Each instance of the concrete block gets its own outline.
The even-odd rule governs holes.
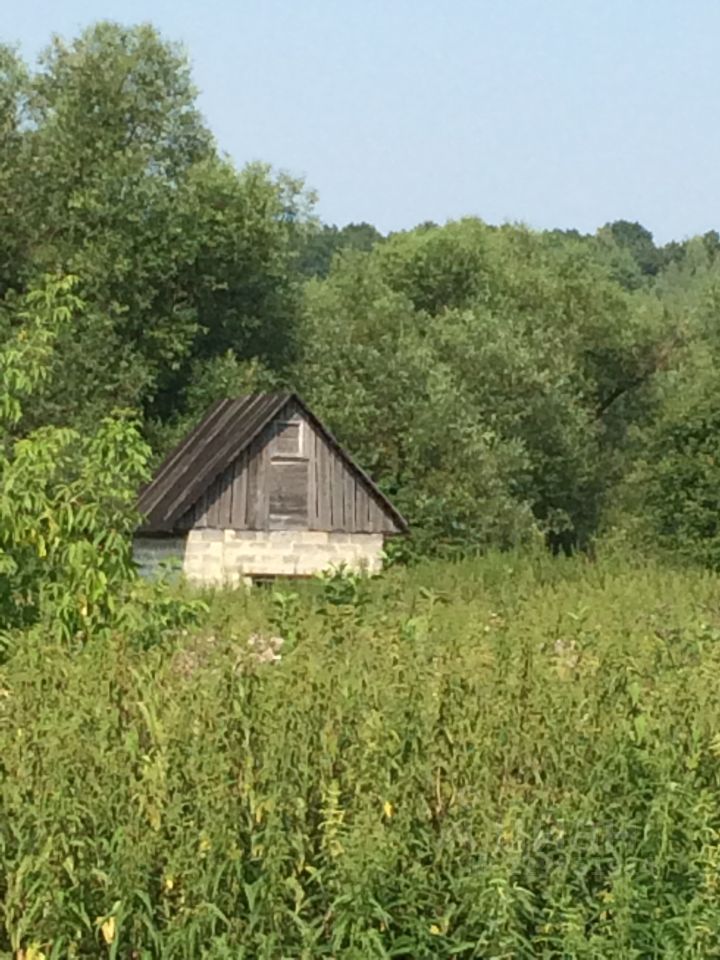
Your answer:
[[[291,576],[295,574],[296,570],[296,562],[294,557],[286,559],[280,556],[272,556],[264,555],[257,558],[252,567],[248,564],[245,568],[245,573],[267,575],[284,575]]]
[[[139,536],[134,539],[133,546],[133,558],[138,568],[140,575],[151,579],[160,575],[165,575],[169,567],[181,567],[185,550],[185,537],[165,537]]]
[[[336,556],[326,551],[308,551],[297,556],[297,567],[298,573],[305,574],[310,574],[322,572],[332,566],[339,566],[340,564]]]
[[[312,545],[327,545],[331,535],[326,531],[313,531],[305,530],[303,531],[293,531],[293,540],[299,544]]]
[[[255,555],[253,551],[244,550],[242,551],[226,551],[224,558],[224,564],[227,566],[235,566],[254,561]]]
[[[330,568],[344,565],[351,570],[375,572],[380,569],[384,537],[380,534],[351,534],[340,532],[292,530],[282,531],[258,531],[198,529],[176,538],[137,538],[134,547],[135,555],[143,573],[173,558],[181,558],[183,571],[189,579],[199,583],[240,585],[252,575],[309,576]]]
[[[259,542],[260,541],[234,540],[224,542],[223,547],[226,552],[241,552],[250,553],[254,552]]]
[[[245,566],[251,566],[255,560],[255,555],[244,553],[236,553],[230,554],[226,553],[224,557],[223,564],[224,568],[230,570],[236,570]]]
[[[305,553],[318,556],[322,554],[330,556],[335,554],[337,547],[328,543],[320,543],[297,541],[292,544],[292,549],[295,554],[301,554]]]
[[[328,540],[330,544],[345,544],[349,543],[354,535],[350,533],[340,532],[330,532],[328,535]]]
[[[275,530],[271,531],[268,531],[263,539],[272,546],[276,546],[280,548],[291,543],[298,538],[298,531],[286,530]]]
[[[208,557],[214,555],[218,557],[222,555],[222,544],[210,542],[198,542],[188,543],[186,550],[186,556]]]
[[[264,536],[263,531],[226,529],[224,532],[225,534],[225,542],[243,542],[254,541],[263,537]]]
[[[216,542],[223,543],[225,538],[223,530],[206,528],[204,529],[195,529],[188,532],[188,543],[192,543],[197,541],[204,542]]]

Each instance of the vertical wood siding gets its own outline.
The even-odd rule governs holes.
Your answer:
[[[302,420],[305,433],[304,457],[273,463],[275,425],[271,424],[225,472],[215,480],[180,522],[180,529],[203,528],[247,530],[296,529],[303,527],[311,530],[353,533],[397,533],[396,523],[372,490],[325,438],[290,404],[277,416],[279,421]]]

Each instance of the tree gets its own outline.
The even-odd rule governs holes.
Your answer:
[[[0,77],[5,124],[14,136],[14,145],[0,154],[0,209],[10,209],[9,239],[4,239],[5,326],[16,302],[42,272],[62,270],[78,276],[87,308],[63,334],[51,375],[26,416],[24,429],[45,422],[89,424],[116,405],[140,407],[147,413],[166,418],[175,408],[196,355],[212,356],[230,349],[247,359],[254,356],[280,368],[292,353],[297,287],[292,267],[297,234],[306,213],[299,182],[273,177],[267,168],[255,165],[239,174],[220,156],[198,111],[186,56],[177,46],[163,41],[151,26],[128,28],[100,22],[70,44],[55,39],[35,73],[25,72],[6,50]]]
[[[343,251],[349,250],[368,252],[383,239],[382,235],[371,223],[349,223],[340,229],[334,225],[316,225],[302,237],[298,266],[301,273],[308,277],[324,277],[328,274],[334,257]]]
[[[22,173],[18,159],[22,139],[21,124],[25,107],[24,99],[27,89],[26,70],[16,54],[9,47],[0,45],[0,301],[18,281],[17,272],[22,256],[22,245],[19,227],[21,222],[18,204],[22,180]]]
[[[671,264],[659,278],[657,290],[674,323],[678,346],[652,384],[655,397],[652,414],[634,437],[632,466],[618,492],[614,526],[631,530],[641,543],[661,546],[676,558],[681,557],[720,570],[720,532],[718,491],[720,487],[720,383],[717,372],[720,361],[720,265],[715,261],[702,236],[686,241],[683,259]]]
[[[604,250],[616,278],[626,289],[637,289],[658,273],[662,264],[662,255],[655,245],[652,233],[639,223],[622,220],[618,220],[607,224],[598,230],[597,235],[601,250]]]
[[[406,297],[387,286],[375,259],[359,257],[344,259],[327,283],[312,282],[307,291],[303,352],[296,376],[299,387],[411,521],[419,549],[428,551],[520,543],[532,533],[533,521],[529,506],[523,499],[523,485],[529,465],[520,444],[504,441],[491,426],[478,418],[466,385],[444,358],[440,338],[448,335],[440,321],[431,326],[423,323]]]
[[[75,293],[75,278],[46,277],[42,285],[25,295],[21,313],[22,326],[0,353],[0,596],[0,648],[8,641],[9,631],[41,621],[66,640],[78,635],[87,636],[110,620],[119,607],[121,585],[133,577],[130,534],[137,520],[135,506],[138,485],[145,478],[148,452],[134,421],[120,416],[102,420],[90,436],[65,427],[42,427],[20,440],[12,438],[12,429],[21,418],[23,406],[48,376],[51,358],[63,329],[84,306]]]
[[[624,439],[629,426],[644,414],[647,391],[669,336],[665,314],[655,300],[629,297],[611,278],[585,242],[572,237],[546,237],[518,227],[492,229],[476,220],[393,236],[369,253],[340,258],[326,280],[308,285],[302,356],[296,376],[304,391],[337,431],[351,443],[365,464],[433,541],[506,544],[526,537],[534,526],[567,545],[586,542],[597,528],[606,492],[622,472]]]

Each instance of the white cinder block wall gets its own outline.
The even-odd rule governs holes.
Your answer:
[[[160,537],[136,536],[133,542],[133,558],[141,576],[150,577],[158,575],[164,565],[169,564],[182,568],[185,549],[185,537]]]
[[[235,585],[252,576],[308,576],[342,564],[355,571],[377,572],[382,565],[383,534],[355,533],[340,533],[302,530],[292,531],[250,531],[197,529],[189,531],[186,537],[161,538],[137,537],[134,546],[135,558],[143,575],[153,575],[162,563],[175,559],[188,579],[197,583]]]

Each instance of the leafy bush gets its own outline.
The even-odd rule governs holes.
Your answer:
[[[22,417],[23,408],[50,373],[55,342],[62,330],[84,306],[74,291],[77,285],[75,278],[46,277],[44,284],[27,295],[17,333],[0,352],[0,629],[0,651],[27,640],[26,629],[35,626],[66,641],[98,640],[115,627],[131,625],[134,632],[145,635],[194,614],[194,607],[164,595],[162,587],[146,587],[137,581],[132,559],[131,535],[139,520],[136,509],[137,493],[142,480],[146,478],[149,450],[141,436],[137,420],[131,414],[104,418],[91,435],[68,428],[45,426],[21,437],[13,434]]]

